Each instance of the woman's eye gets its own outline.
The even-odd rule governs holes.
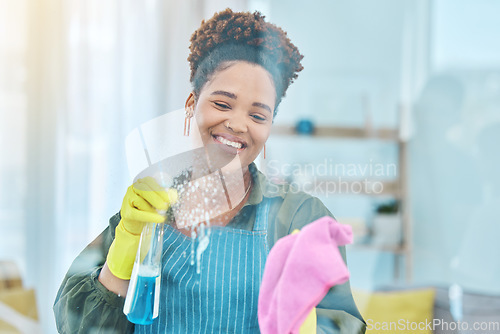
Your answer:
[[[259,115],[252,115],[253,118],[259,121],[264,121],[267,120],[263,117]]]
[[[215,106],[222,109],[229,109],[231,108],[227,105],[222,103],[216,102],[214,102]]]

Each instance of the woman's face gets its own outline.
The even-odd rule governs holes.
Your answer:
[[[204,146],[211,148],[211,152],[232,159],[238,153],[243,168],[247,167],[258,156],[270,134],[275,104],[275,88],[270,74],[262,66],[241,61],[230,63],[230,66],[218,72],[214,76],[202,89],[196,103],[192,92],[186,102],[186,108],[193,108]]]

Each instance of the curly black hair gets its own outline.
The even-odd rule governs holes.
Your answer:
[[[190,54],[188,58],[191,70],[190,78],[195,96],[198,96],[205,83],[210,80],[215,73],[225,68],[224,64],[231,61],[240,60],[260,65],[272,75],[276,91],[276,106],[274,112],[284,96],[289,85],[297,78],[298,74],[303,68],[300,62],[304,58],[282,29],[264,20],[265,16],[257,11],[253,13],[247,12],[234,12],[229,8],[217,13],[207,21],[202,21],[201,26],[191,36]]]

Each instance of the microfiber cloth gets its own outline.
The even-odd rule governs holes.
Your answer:
[[[289,235],[278,240],[270,251],[266,263],[259,293],[258,308],[258,318],[261,334],[280,334],[299,333],[300,327],[313,308],[321,301],[332,286],[344,283],[349,279],[349,273],[338,247],[352,242],[352,231],[350,226],[341,224],[330,217],[326,216],[307,225],[298,233]]]

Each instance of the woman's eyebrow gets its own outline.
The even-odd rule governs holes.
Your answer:
[[[226,91],[218,90],[213,92],[209,95],[223,95],[236,100],[237,98],[238,97],[234,94]]]
[[[271,108],[267,105],[259,102],[255,102],[251,105],[253,106],[262,108],[266,110],[270,113],[272,114]]]

